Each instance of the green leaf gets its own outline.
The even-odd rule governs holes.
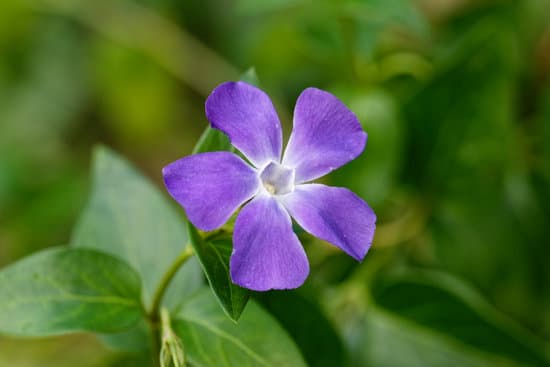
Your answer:
[[[305,298],[296,291],[286,292],[262,292],[255,297],[281,324],[292,337],[303,354],[309,366],[322,367],[346,366],[346,358],[342,341],[332,325],[318,305]]]
[[[151,331],[146,321],[143,317],[136,325],[134,325],[129,329],[116,333],[103,334],[99,335],[100,340],[107,346],[113,349],[127,352],[140,353],[146,356],[149,356],[151,352]]]
[[[475,292],[456,279],[438,272],[419,272],[396,275],[377,283],[373,289],[373,298],[380,308],[397,315],[401,319],[446,338],[478,350],[481,353],[512,362],[530,365],[550,365],[550,360],[544,351],[545,347],[541,342],[500,313],[485,301]]]
[[[203,241],[200,235],[192,225],[188,225],[192,244],[211,287],[222,308],[232,320],[237,321],[247,303],[249,296],[248,291],[232,283],[229,271],[229,260],[232,249],[232,244],[230,239],[211,241]],[[220,131],[209,126],[205,130],[193,150],[193,154],[214,151],[234,151],[229,139],[225,134]],[[260,84],[254,68],[252,67],[242,74],[240,80],[256,86]]]
[[[234,284],[231,279],[229,271],[229,261],[232,250],[231,238],[208,241],[203,240],[201,236],[193,226],[189,224],[189,231],[192,245],[208,280],[211,288],[218,301],[225,312],[232,320],[237,321],[248,301],[249,297],[249,291]]]
[[[204,131],[198,141],[193,150],[193,154],[214,151],[228,151],[232,150],[232,146],[227,136],[219,130],[211,128],[209,125]]]
[[[260,82],[255,69],[254,67],[251,67],[241,75],[240,80],[249,84],[253,85],[257,87],[260,87]]]
[[[346,331],[351,342],[352,367],[361,367],[365,366],[374,367],[482,367],[493,366],[506,367],[519,366],[500,359],[496,356],[488,356],[454,342],[416,326],[392,314],[386,313],[377,309],[369,309],[364,316],[350,323],[349,327]]]
[[[174,330],[182,338],[188,360],[190,364],[197,367],[226,366],[244,367],[253,366],[293,367],[306,366],[299,351],[287,334],[270,315],[254,302],[251,301],[237,324],[228,319],[223,313],[209,291],[205,289],[194,298],[186,302],[174,318]]]
[[[166,270],[183,250],[188,242],[185,222],[156,188],[127,162],[106,147],[98,147],[94,153],[94,186],[91,199],[78,224],[72,238],[72,244],[81,247],[91,247],[111,254],[127,261],[137,270],[143,280],[143,300],[146,306],[151,303],[153,294]],[[180,269],[166,296],[166,304],[172,308],[188,295],[199,287],[202,281],[197,262],[190,261]]]
[[[0,273],[0,332],[22,336],[45,336],[77,331],[113,332],[125,329],[135,324],[141,318],[140,291],[140,280],[138,274],[125,263],[106,254],[91,250],[61,247],[42,251],[24,259],[4,269]]]

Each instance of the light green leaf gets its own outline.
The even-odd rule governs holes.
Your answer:
[[[76,331],[113,332],[125,329],[136,323],[141,318],[140,291],[140,280],[138,274],[125,263],[106,254],[91,250],[62,247],[43,251],[22,260],[2,270],[0,276],[0,332],[22,336],[40,336],[61,334]]]
[[[125,260],[135,268],[143,279],[143,300],[146,306],[151,303],[152,296],[163,275],[188,242],[185,222],[156,188],[127,162],[106,147],[98,147],[94,153],[94,186],[91,199],[78,224],[72,238],[72,244],[76,246],[94,248],[111,254]],[[190,261],[180,270],[168,291],[166,302],[168,306],[173,307],[199,286],[202,281],[197,262]]]
[[[194,298],[186,302],[174,318],[174,330],[182,338],[188,360],[190,364],[196,367],[224,366],[247,367],[253,366],[274,367],[297,367],[306,365],[297,348],[286,333],[270,315],[254,302],[251,301],[237,324],[228,319],[223,313],[211,293],[205,289]]]
[[[148,356],[151,352],[151,331],[147,322],[143,317],[136,325],[132,326],[132,328],[116,333],[103,334],[99,335],[99,339],[107,346],[113,349],[127,352],[138,353]]]
[[[550,360],[545,350],[548,347],[500,313],[479,295],[460,281],[448,275],[436,272],[417,271],[393,276],[376,283],[373,289],[373,297],[378,306],[389,314],[393,314],[402,321],[428,331],[444,340],[451,341],[497,360],[505,361],[510,364],[531,365],[550,365]]]
[[[229,271],[229,261],[232,250],[232,244],[230,238],[207,241],[203,240],[199,233],[189,224],[189,231],[192,245],[196,253],[213,292],[223,309],[230,318],[237,321],[248,301],[249,297],[249,291],[234,284],[231,279]]]

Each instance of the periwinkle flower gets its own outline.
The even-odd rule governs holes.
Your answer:
[[[185,209],[188,219],[199,229],[210,231],[223,226],[237,209],[245,203],[236,219],[233,235],[233,251],[230,261],[231,281],[243,287],[259,291],[296,288],[303,284],[309,273],[309,264],[304,250],[292,228],[292,218],[309,233],[338,247],[360,262],[371,245],[375,229],[376,216],[370,207],[350,190],[310,182],[355,159],[364,149],[367,137],[355,115],[340,101],[330,93],[314,88],[305,89],[296,102],[292,132],[282,159],[282,131],[280,122],[270,99],[262,90],[243,82],[227,82],[217,87],[206,100],[206,115],[213,128],[219,129],[229,137],[233,146],[247,158],[250,164],[231,152],[209,152],[192,155],[173,162],[163,169],[164,181],[171,196]]]

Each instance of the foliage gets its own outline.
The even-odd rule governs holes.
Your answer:
[[[43,251],[27,258],[3,270],[0,278],[2,300],[1,332],[24,336],[44,336],[77,331],[112,332],[126,329],[136,323],[140,316],[140,283],[138,275],[126,264],[103,253],[86,250],[63,248],[56,248]]]
[[[213,366],[550,366],[550,269],[547,265],[550,212],[550,39],[550,4],[549,0],[497,1],[358,0],[313,2],[297,0],[180,2],[171,0],[71,1],[34,1],[0,1],[0,334],[0,367],[36,365],[38,360],[57,366],[149,366],[158,364],[161,345],[164,365]],[[332,91],[356,113],[370,138],[363,156],[325,179],[332,185],[350,187],[373,206],[379,218],[374,244],[364,263],[358,264],[297,228],[311,263],[310,278],[301,290],[256,294],[233,285],[227,271],[232,242],[230,230],[206,233],[194,229],[161,190],[161,166],[188,153],[231,149],[228,138],[205,125],[204,98],[217,83],[237,78],[237,69],[248,70],[241,78],[262,87],[271,94],[285,127],[289,127],[296,95],[310,85]],[[66,335],[44,340],[30,340],[23,337]],[[96,334],[100,343],[75,332]],[[91,180],[86,163],[92,155]],[[69,246],[47,247],[69,242]]]

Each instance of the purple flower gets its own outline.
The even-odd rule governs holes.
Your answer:
[[[191,155],[166,166],[163,170],[164,180],[169,193],[185,210],[189,220],[198,228],[207,231],[222,227],[241,205],[245,204],[236,219],[233,236],[233,251],[230,261],[230,271],[233,282],[243,287],[259,291],[296,288],[303,284],[309,273],[309,264],[304,250],[292,228],[291,217],[309,233],[338,247],[360,262],[371,245],[375,229],[376,216],[370,207],[359,197],[347,189],[309,183],[356,158],[364,149],[367,137],[355,115],[340,101],[330,93],[314,88],[305,89],[296,101],[293,130],[284,154],[282,154],[282,129],[272,102],[262,90],[243,82],[227,82],[217,87],[206,100],[206,115],[212,126],[228,135],[232,143],[248,160],[250,164],[231,152],[210,152]]]

